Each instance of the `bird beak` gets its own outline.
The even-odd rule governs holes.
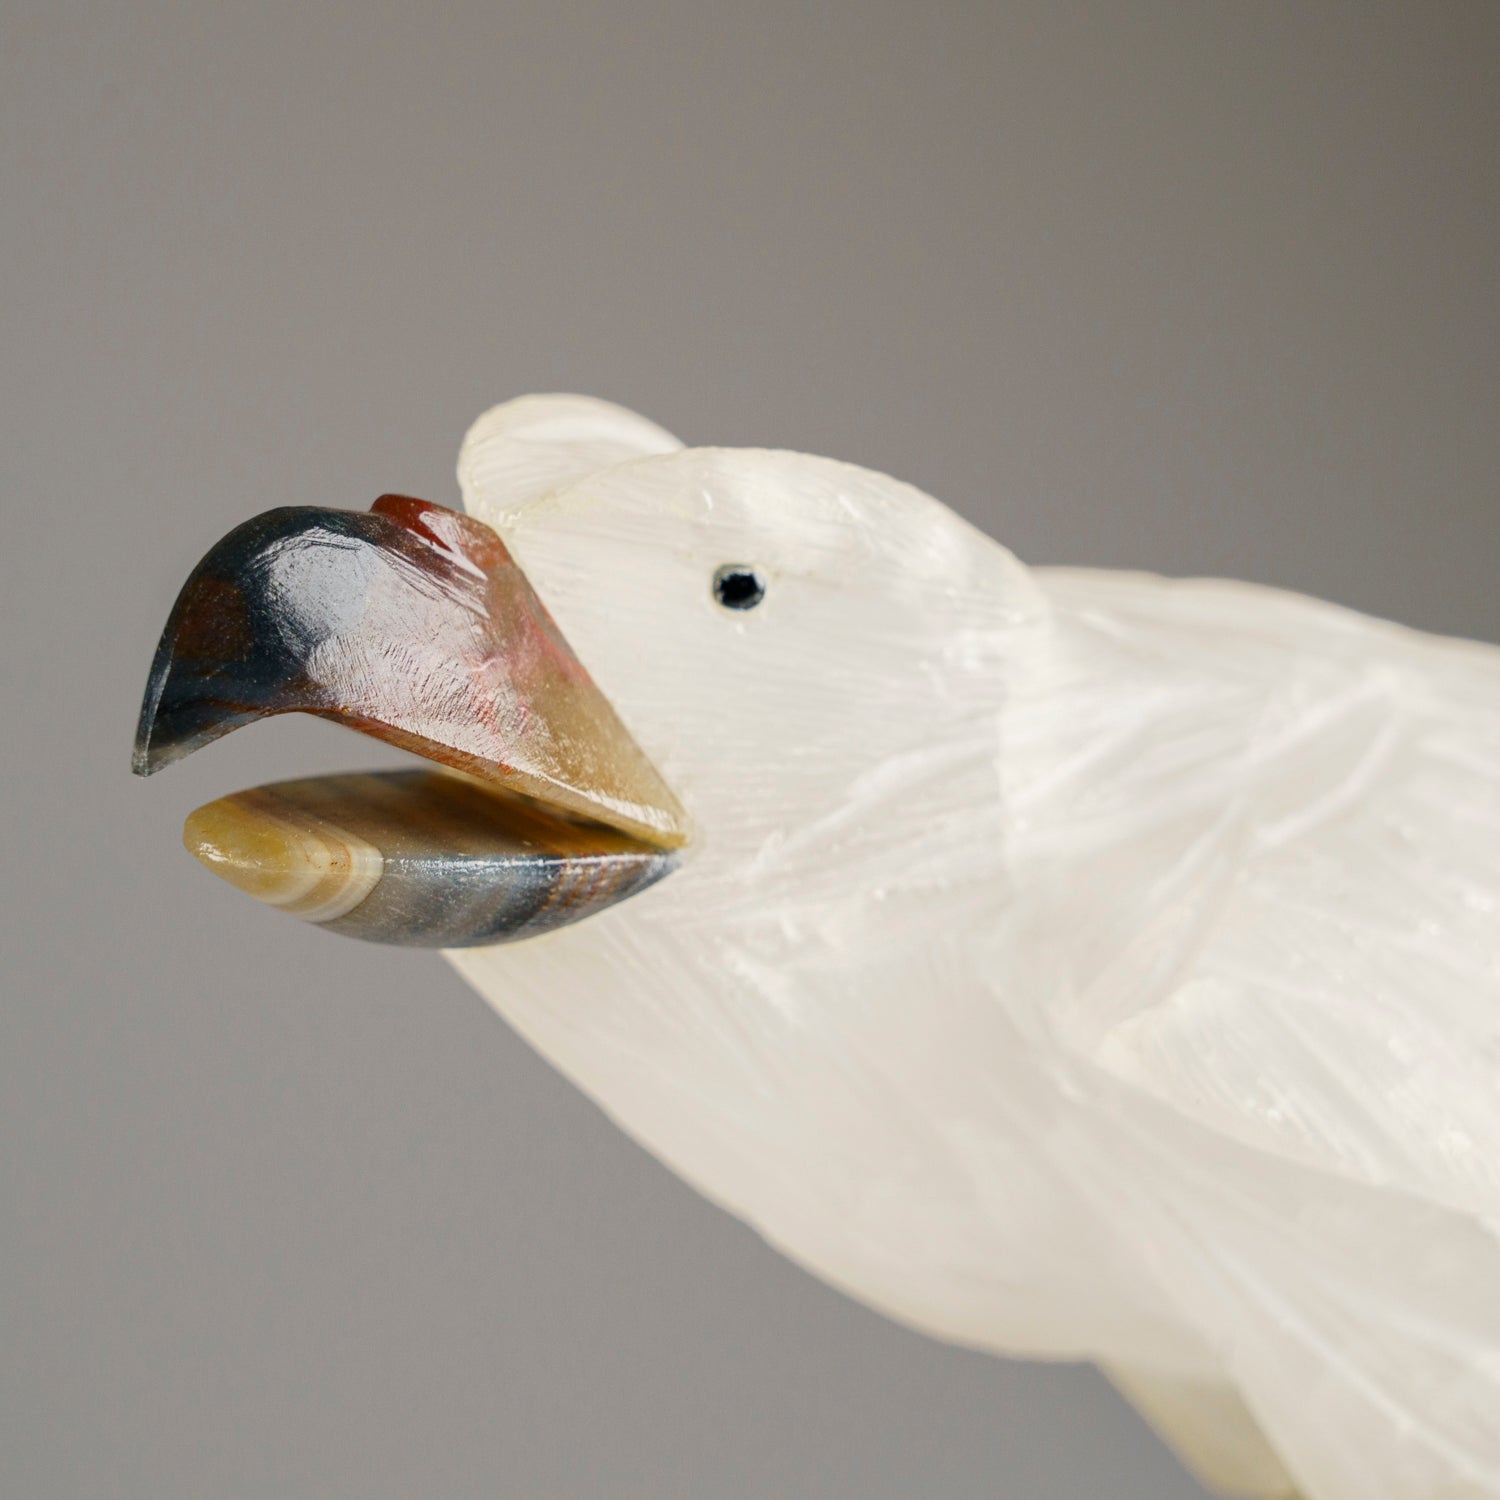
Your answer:
[[[189,816],[184,842],[210,869],[267,902],[334,930],[379,941],[445,948],[513,940],[585,917],[662,878],[688,834],[685,811],[578,660],[497,534],[470,516],[406,497],[384,495],[366,514],[313,507],[274,509],[231,531],[195,567],[173,608],[150,673],[135,746],[133,770],[146,776],[256,718],[298,710],[331,718],[436,762],[442,769],[333,776],[278,784],[220,799]]]

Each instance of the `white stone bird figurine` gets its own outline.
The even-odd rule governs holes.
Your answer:
[[[1013,1356],[1097,1361],[1210,1486],[1230,1495],[1338,1500],[1500,1498],[1500,648],[1427,636],[1308,599],[1247,584],[1026,566],[916,488],[841,462],[772,450],[692,449],[621,407],[576,396],[531,396],[494,408],[468,432],[458,466],[467,516],[387,496],[370,514],[280,510],[232,534],[195,572],[166,630],[143,714],[137,769],[150,770],[251,718],[296,707],[337,717],[459,770],[291,783],[211,804],[188,823],[193,850],[237,885],[339,931],[442,946],[497,1011],[644,1146],[802,1265],[864,1302],[937,1337]]]

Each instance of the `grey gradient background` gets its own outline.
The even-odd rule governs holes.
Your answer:
[[[4,508],[4,988],[0,1017],[0,1494],[7,1497],[982,1496],[1181,1500],[1200,1493],[1099,1378],[1082,1369],[1020,1367],[924,1341],[822,1288],[668,1176],[527,1050],[436,958],[339,942],[258,909],[203,874],[177,847],[181,816],[208,797],[270,777],[380,761],[378,748],[316,723],[282,721],[229,740],[151,784],[127,776],[127,749],[150,651],[185,570],[232,523],[274,503],[363,505],[388,488],[452,502],[455,444],[483,406],[526,389],[584,389],[632,404],[692,440],[804,447],[893,471],[934,491],[1029,559],[1233,574],[1303,589],[1437,630],[1500,639],[1500,221],[1500,6],[646,3],[4,3],[0,11],[0,502]]]

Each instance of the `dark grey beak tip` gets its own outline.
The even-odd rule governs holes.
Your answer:
[[[276,629],[266,590],[266,564],[278,548],[349,524],[349,513],[284,507],[251,519],[217,542],[190,574],[179,594],[155,652],[143,699],[132,754],[132,772],[143,777],[156,773],[239,726],[283,709],[301,706],[290,688],[280,690],[288,677],[294,680],[297,662],[290,657]]]
[[[204,716],[202,705],[193,701],[191,687],[185,696],[180,673],[174,674],[174,621],[169,623],[157,648],[143,698],[131,758],[131,771],[137,776],[148,777],[181,759],[217,734],[203,732],[202,724],[186,725],[180,722],[186,716],[200,721]],[[177,698],[187,697],[187,704],[173,704],[174,689]]]
[[[153,743],[153,732],[167,673],[162,659],[167,651],[165,640],[158,649],[142,704],[132,751],[131,768],[133,774],[143,777],[150,776],[167,762]]]
[[[148,725],[138,733],[131,755],[131,770],[134,775],[145,778],[153,775],[182,758],[193,747],[180,747],[168,746],[152,740]]]

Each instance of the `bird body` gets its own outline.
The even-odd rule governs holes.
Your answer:
[[[494,409],[472,428],[459,463],[466,508],[501,533],[595,681],[686,805],[694,830],[681,871],[574,930],[449,956],[497,1010],[642,1144],[800,1263],[862,1300],[935,1336],[1010,1355],[1097,1360],[1210,1481],[1230,1492],[1343,1500],[1500,1497],[1500,650],[1427,636],[1270,588],[1083,570],[1030,569],[926,495],[870,471],[792,453],[682,448],[665,431],[606,402],[535,396]],[[766,602],[742,617],[717,607],[706,581],[725,562],[755,567]]]
[[[1433,637],[1265,587],[1083,570],[1030,568],[925,493],[857,466],[781,451],[692,448],[623,408],[577,396],[532,396],[494,408],[469,431],[458,467],[467,516],[411,497],[385,495],[367,512],[285,507],[243,523],[204,555],[175,604],[149,677],[133,764],[144,775],[267,713],[317,712],[418,753],[435,767],[294,781],[221,798],[190,817],[185,837],[203,863],[262,901],[336,932],[441,948],[495,1009],[643,1145],[817,1276],[933,1336],[1009,1356],[1095,1360],[1211,1485],[1228,1494],[1320,1500],[1500,1500],[1500,649]]]

